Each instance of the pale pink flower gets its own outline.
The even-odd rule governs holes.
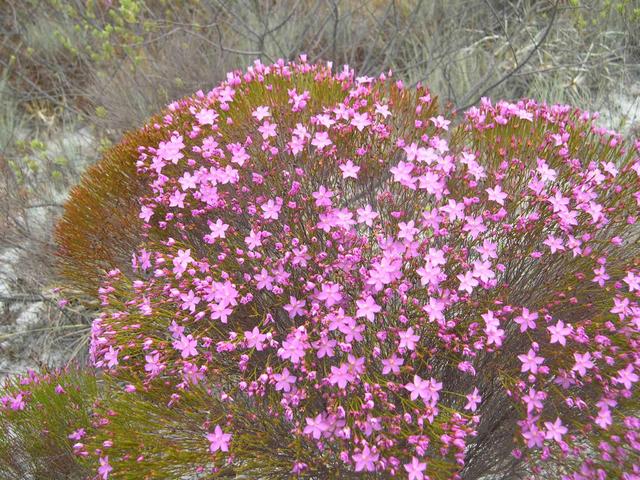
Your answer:
[[[216,451],[227,452],[229,451],[229,443],[232,438],[232,434],[224,433],[220,426],[216,425],[213,433],[208,433],[205,435],[207,439],[210,443],[209,449],[211,453],[215,453]]]

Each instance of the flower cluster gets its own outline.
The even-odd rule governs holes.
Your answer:
[[[96,377],[91,371],[74,367],[68,367],[63,370],[38,373],[30,369],[25,375],[12,377],[4,381],[0,395],[0,467],[2,478],[15,479],[40,477],[61,480],[72,478],[89,478],[94,467],[90,463],[84,464],[78,454],[83,446],[81,442],[86,433],[85,428],[75,426],[80,424],[88,426],[92,405],[97,395]]]
[[[550,106],[530,101],[492,103],[487,99],[461,115],[442,110],[427,88],[408,89],[389,75],[358,77],[347,67],[335,73],[329,66],[307,64],[304,58],[298,63],[255,64],[245,72],[231,72],[219,87],[171,104],[158,121],[147,126],[161,141],[137,145],[137,179],[148,187],[138,199],[141,243],[132,255],[132,269],[115,268],[106,275],[99,293],[103,309],[91,328],[91,358],[107,375],[124,380],[129,395],[163,386],[168,404],[179,409],[190,391],[203,388],[221,404],[251,403],[286,426],[289,441],[317,454],[293,458],[289,475],[314,478],[328,455],[337,470],[365,475],[399,475],[412,480],[479,477],[515,465],[537,476],[551,471],[558,479],[639,478],[640,416],[637,403],[640,374],[640,227],[640,142],[628,146],[618,134],[595,126],[597,116],[561,105]],[[234,444],[244,425],[230,411],[209,417],[201,442],[209,457],[200,459],[201,468],[220,473],[243,461]],[[111,433],[106,447],[98,449],[102,479],[118,473],[118,459],[140,456],[138,464],[154,461],[131,448],[119,448],[120,437]]]

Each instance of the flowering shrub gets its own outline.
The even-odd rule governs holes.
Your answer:
[[[407,89],[387,76],[357,78],[347,66],[335,74],[330,67],[302,62],[254,65],[245,72],[230,72],[222,85],[172,104],[137,135],[135,175],[122,175],[113,194],[105,187],[92,199],[90,183],[102,180],[99,169],[72,198],[65,221],[71,225],[76,214],[100,225],[91,204],[137,206],[138,222],[108,230],[99,263],[61,233],[65,259],[84,257],[80,268],[67,261],[69,275],[82,284],[82,272],[106,266],[123,237],[136,244],[130,267],[113,260],[98,293],[103,310],[91,329],[91,358],[112,384],[114,398],[95,411],[94,428],[79,453],[97,459],[100,478],[178,478],[182,475],[249,476],[253,478],[376,478],[443,479],[519,473],[565,479],[640,478],[640,413],[638,407],[640,304],[640,231],[637,220],[640,197],[640,142],[627,146],[618,134],[596,127],[597,116],[567,106],[483,101],[460,116],[442,110],[427,88]],[[121,190],[137,193],[133,198],[117,199]]]
[[[28,478],[44,478],[54,480],[84,479],[88,477],[92,470],[90,465],[86,465],[75,455],[74,446],[85,434],[85,428],[77,428],[81,424],[88,428],[90,412],[97,395],[96,379],[92,372],[69,366],[66,370],[38,373],[30,370],[27,375],[15,377],[5,382],[3,390],[0,394],[0,477],[4,480],[22,480]]]

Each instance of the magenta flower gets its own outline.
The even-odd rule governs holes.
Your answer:
[[[193,338],[194,337],[190,334],[186,336],[181,335],[179,339],[173,342],[174,349],[181,351],[181,358],[188,358],[194,356],[198,353],[196,348],[197,344],[197,340]]]
[[[409,383],[405,385],[405,388],[411,392],[410,399],[415,400],[419,397],[428,405],[434,406],[437,402],[439,397],[439,392],[442,388],[442,383],[438,382],[432,378],[428,380],[423,380],[417,373],[414,377],[413,383]]]
[[[292,385],[294,385],[297,377],[291,374],[287,368],[285,367],[281,373],[274,374],[274,379],[276,383],[275,387],[277,391],[281,390],[285,392],[290,392],[292,388]]]
[[[575,364],[571,370],[577,372],[580,376],[585,376],[587,371],[588,370],[594,367],[594,363],[591,360],[591,352],[585,352],[584,354],[574,353]]]
[[[406,472],[408,476],[408,480],[421,480],[425,479],[425,475],[423,473],[426,469],[426,462],[421,462],[417,457],[412,457],[411,462],[403,465]]]
[[[383,366],[382,374],[387,375],[391,373],[396,374],[400,374],[400,367],[404,364],[404,360],[400,357],[397,357],[395,354],[390,357],[381,361]]]
[[[473,412],[477,411],[477,406],[482,400],[478,390],[475,386],[474,389],[472,393],[467,395],[466,397],[468,401],[464,408]]]
[[[280,198],[274,199],[276,200],[270,199],[264,204],[260,207],[263,211],[263,219],[270,219],[277,220],[279,216],[280,211],[282,207]]]
[[[209,449],[211,453],[215,453],[216,451],[227,452],[229,451],[229,443],[232,438],[232,434],[224,433],[219,425],[216,425],[213,433],[208,433],[205,435],[207,439],[210,443]]]
[[[329,382],[333,385],[337,385],[339,389],[344,389],[347,385],[355,380],[355,376],[351,372],[348,365],[343,363],[339,367],[331,366],[331,373],[329,377]]]
[[[311,144],[317,148],[320,151],[332,144],[332,143],[327,132],[316,132],[311,142]]]
[[[545,438],[548,440],[553,440],[559,443],[562,442],[562,438],[568,431],[568,429],[562,425],[560,418],[556,418],[555,422],[545,422],[546,433]]]
[[[262,121],[264,118],[271,117],[270,111],[268,106],[259,106],[252,112],[252,116],[257,119],[255,120]]]
[[[534,375],[538,373],[538,367],[544,363],[544,358],[537,356],[535,351],[532,349],[530,349],[527,354],[518,355],[518,357],[522,363],[521,371],[524,373],[526,372],[530,372]]]
[[[303,431],[304,434],[312,436],[316,440],[320,439],[325,432],[329,429],[329,426],[324,419],[322,414],[318,414],[315,418],[306,417],[306,425]]]
[[[566,337],[571,334],[573,330],[570,325],[565,325],[560,319],[556,324],[547,328],[551,335],[550,343],[559,343],[564,346],[566,346]]]
[[[409,327],[406,331],[400,331],[398,334],[399,340],[400,338],[399,347],[400,349],[415,350],[416,344],[420,339],[420,336],[415,334],[414,333],[413,327]]]
[[[371,472],[376,471],[376,467],[375,462],[377,462],[379,458],[379,454],[366,445],[360,453],[353,454],[352,457],[355,464],[355,472],[366,471]]]
[[[214,468],[245,471],[252,444],[275,454],[280,445],[303,445],[277,474],[323,475],[327,467],[344,479],[362,472],[415,479],[487,476],[510,464],[514,475],[539,475],[560,465],[568,480],[578,475],[595,479],[597,467],[621,477],[637,470],[631,450],[640,434],[640,424],[632,407],[640,377],[637,355],[640,320],[637,226],[640,219],[640,146],[595,123],[597,116],[565,105],[547,105],[530,100],[492,102],[488,97],[453,118],[426,87],[408,88],[394,76],[357,77],[352,69],[302,62],[254,63],[246,72],[232,71],[218,87],[175,102],[140,133],[135,150],[135,182],[131,211],[143,220],[104,244],[105,258],[113,259],[97,292],[102,309],[91,328],[91,360],[132,398],[159,391],[160,404],[196,417],[205,409],[235,432],[251,421],[261,433],[234,448],[219,425],[207,436],[214,451],[230,452]],[[114,437],[110,458],[138,458],[139,453]],[[212,407],[188,410],[203,394]],[[11,408],[18,390],[2,398],[2,408]],[[201,475],[212,461],[203,458],[195,469]],[[97,426],[99,432],[113,431],[111,425]],[[123,418],[101,415],[112,424]],[[159,464],[156,457],[136,464]]]
[[[375,318],[375,314],[379,313],[382,309],[375,301],[372,296],[368,295],[365,300],[357,300],[356,303],[358,308],[356,312],[356,318],[360,318],[363,317],[370,321],[374,321]]]
[[[304,315],[304,308],[307,302],[303,300],[297,300],[295,297],[291,296],[289,298],[289,303],[283,307],[287,312],[292,319],[299,315]]]
[[[109,473],[113,471],[113,468],[110,466],[109,461],[109,457],[107,456],[100,456],[99,461],[98,475],[100,476],[102,480],[107,480],[109,476]]]
[[[346,162],[339,167],[342,172],[342,178],[345,179],[350,178],[357,179],[357,175],[360,170],[360,167],[356,165],[350,160]]]

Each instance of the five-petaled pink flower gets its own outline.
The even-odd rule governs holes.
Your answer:
[[[410,396],[411,400],[415,400],[419,397],[423,400],[426,405],[435,406],[439,398],[439,392],[442,388],[442,383],[435,380],[436,379],[431,378],[427,380],[422,379],[419,375],[415,374],[414,377],[413,382],[405,385],[406,389],[411,392]]]
[[[529,371],[533,374],[537,374],[539,367],[544,362],[544,358],[537,356],[536,352],[532,348],[525,354],[518,355],[518,357],[522,363],[521,372],[525,373]]]
[[[229,443],[232,437],[232,434],[224,433],[220,426],[216,425],[213,433],[207,433],[206,437],[210,444],[209,448],[211,453],[218,451],[225,452],[229,452]]]
[[[99,459],[99,464],[98,473],[100,476],[102,480],[107,480],[109,475],[113,470],[109,463],[109,457],[107,456],[100,456]]]
[[[420,460],[414,456],[411,461],[411,462],[403,465],[408,475],[407,480],[424,480],[425,477],[423,473],[426,469],[427,466],[425,462],[420,462]]]
[[[355,472],[366,471],[371,472],[376,471],[375,461],[376,463],[379,458],[379,454],[366,445],[360,453],[353,454],[352,457],[355,462]]]

